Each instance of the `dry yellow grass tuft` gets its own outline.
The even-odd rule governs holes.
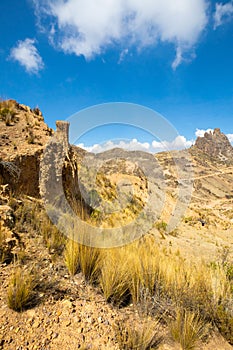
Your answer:
[[[64,255],[65,263],[68,269],[69,273],[73,276],[75,275],[78,270],[79,266],[79,248],[78,243],[72,240],[68,240],[66,246],[64,253]]]
[[[199,342],[203,340],[207,336],[208,332],[208,327],[206,323],[201,319],[199,315],[184,309],[176,309],[176,319],[172,322],[170,326],[172,335],[174,340],[178,342],[183,350],[192,350],[197,348]]]
[[[120,349],[130,350],[134,349],[143,350],[156,349],[161,343],[163,338],[160,336],[159,327],[159,323],[155,320],[148,319],[144,319],[138,324],[123,320],[116,322],[114,327],[116,334],[116,338],[119,345]]]
[[[27,308],[33,305],[33,301],[35,284],[35,277],[31,271],[24,270],[18,266],[13,272],[9,282],[7,294],[7,303],[10,308],[16,311],[22,311]]]
[[[128,266],[127,256],[125,254],[125,249],[111,249],[103,253],[101,271],[99,281],[101,289],[107,301],[110,301],[118,305],[124,304],[129,295],[129,287],[128,283],[129,279],[129,272],[130,266]]]

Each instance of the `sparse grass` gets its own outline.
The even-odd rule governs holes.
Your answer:
[[[5,121],[5,125],[8,126],[10,126],[12,121],[14,120],[15,113],[14,111],[9,109],[10,108],[4,108],[0,110],[0,116],[3,121]]]
[[[149,238],[146,242],[146,239],[143,244],[138,246],[137,245],[131,246],[127,249],[126,253],[129,260],[129,286],[132,297],[134,303],[138,303],[140,300],[142,290],[147,291],[151,295],[153,295],[159,283],[159,262],[157,252],[157,248],[150,244]]]
[[[199,315],[195,314],[194,312],[188,311],[184,309],[177,309],[176,315],[176,319],[172,322],[170,326],[173,339],[178,342],[183,350],[192,350],[197,348],[199,342],[203,340],[207,336],[208,328],[205,322],[201,319]]]
[[[80,244],[78,245],[79,251],[79,262],[80,268],[82,272],[85,277],[85,279],[93,283],[95,283],[99,277],[100,271],[101,255],[100,250],[94,247],[90,247]]]
[[[34,144],[35,142],[35,138],[36,138],[33,132],[34,131],[30,129],[27,136],[27,140],[28,144]]]
[[[190,349],[202,339],[202,333],[201,324],[210,323],[217,326],[221,334],[233,345],[233,303],[232,299],[233,287],[232,263],[228,258],[228,249],[224,250],[218,261],[208,265],[204,262],[193,262],[185,260],[180,254],[174,254],[168,249],[161,249],[157,244],[153,236],[147,235],[140,240],[122,248],[102,250],[85,246],[64,238],[50,221],[38,202],[29,198],[20,203],[13,204],[16,208],[16,228],[31,235],[40,232],[50,253],[54,252],[61,253],[66,241],[66,247],[64,255],[66,265],[71,275],[81,271],[86,279],[92,283],[99,286],[106,300],[118,306],[125,306],[132,302],[135,307],[131,310],[136,310],[141,317],[159,315],[165,324],[169,323],[169,318],[175,315],[177,308],[177,324],[173,322],[173,332],[178,331],[178,320],[180,324],[179,329],[184,329],[183,336],[190,340],[190,345],[185,345],[186,340],[181,337],[179,341],[183,343],[183,349]],[[8,294],[9,303],[17,305],[12,307],[20,311],[29,305],[29,301],[20,306],[14,290],[19,289],[18,295],[23,299],[27,299],[27,291],[22,282],[22,292],[12,278]],[[0,250],[4,238],[0,231]],[[15,281],[20,277],[16,274]],[[32,289],[29,281],[27,286]],[[23,280],[27,278],[22,276]]]
[[[100,265],[101,257],[100,250],[96,248],[86,246],[76,242],[70,238],[67,242],[64,254],[65,263],[71,275],[75,275],[79,269],[81,270],[86,280],[92,283],[96,283],[99,276],[100,270]]]
[[[22,198],[22,201],[20,205],[16,206],[15,210],[16,222],[16,229],[23,232],[29,228],[29,227],[34,229],[32,230],[39,230],[40,224],[39,211],[40,211],[38,203],[35,201],[31,201],[25,198]]]
[[[12,260],[12,255],[9,248],[7,246],[5,241],[6,237],[6,235],[0,223],[0,263],[9,262]]]
[[[39,202],[26,199],[23,199],[22,205],[19,206],[15,212],[17,220],[16,226],[18,230],[23,232],[28,230],[31,231],[31,229],[37,233],[41,234],[45,245],[48,249],[50,253],[54,254],[58,254],[58,255],[62,253],[65,246],[65,239],[64,235],[60,233],[56,226],[52,223],[44,209],[41,206]]]
[[[165,236],[167,228],[167,223],[163,221],[158,221],[155,225],[155,226],[161,235],[162,238],[165,239]]]
[[[66,247],[64,253],[64,255],[65,263],[71,276],[74,276],[78,270],[79,266],[79,248],[78,243],[71,239],[67,241]]]
[[[124,253],[124,249],[111,249],[105,253],[102,262],[101,271],[99,280],[100,286],[106,300],[113,303],[118,305],[122,305],[126,301],[129,296],[129,283],[128,285],[129,277],[129,270],[130,266],[128,264],[127,257]]]
[[[131,349],[144,350],[155,349],[162,343],[162,338],[159,333],[159,322],[149,319],[145,319],[137,322],[136,323],[134,319],[131,323],[128,321],[123,320],[116,322],[114,327],[116,334],[117,343],[119,344],[120,349],[125,350],[133,350]]]
[[[107,301],[119,306],[127,305],[132,302],[141,316],[151,315],[149,316],[159,315],[163,321],[168,322],[167,315],[174,318],[177,313],[176,321],[173,321],[171,328],[175,340],[179,341],[183,349],[194,349],[196,345],[206,334],[206,323],[216,324],[221,333],[231,344],[232,341],[233,317],[232,288],[231,269],[226,269],[226,266],[209,266],[203,262],[194,264],[186,261],[179,255],[158,248],[153,237],[149,236],[126,247],[99,251],[95,249],[68,242],[69,253],[66,257],[66,264],[73,275],[79,268],[88,280],[98,283]],[[136,332],[126,336],[137,338]],[[68,265],[68,255],[71,261]],[[131,348],[126,345],[125,349]]]
[[[6,125],[7,126],[11,125],[11,123],[12,121],[13,123],[16,112],[15,109],[14,101],[9,100],[5,100],[0,102],[0,120],[4,121]]]
[[[58,230],[56,226],[52,224],[52,223],[45,213],[44,212],[44,217],[42,213],[42,217],[39,222],[39,228],[41,233],[43,237],[44,242],[50,253],[62,254],[60,253],[62,253],[65,246],[65,238],[63,234]]]
[[[17,267],[13,272],[10,278],[7,294],[7,301],[8,307],[16,311],[22,311],[27,308],[33,305],[33,297],[35,296],[34,292],[35,284],[35,278],[32,271],[28,271],[21,268]]]
[[[0,169],[1,177],[3,178],[4,182],[8,182],[10,177],[15,181],[17,181],[20,175],[20,171],[19,169],[13,162],[3,161],[0,158]]]
[[[233,345],[233,301],[231,298],[231,301],[225,305],[222,304],[218,306],[217,307],[215,311],[215,322],[220,332],[231,345]]]

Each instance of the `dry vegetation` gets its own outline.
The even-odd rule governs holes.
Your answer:
[[[150,319],[144,319],[143,322],[139,322],[132,325],[129,321],[122,320],[117,322],[114,327],[116,332],[116,338],[120,348],[121,349],[129,350],[134,349],[146,350],[159,348],[157,347],[162,343],[162,338],[160,334],[159,325],[157,321]]]
[[[7,296],[7,303],[10,309],[17,311],[22,311],[27,308],[31,306],[35,303],[35,299],[34,290],[36,284],[35,281],[35,276],[32,271],[26,270],[25,271],[22,267],[18,267],[14,269],[9,281]]]
[[[133,326],[123,320],[115,324],[116,339],[121,349],[149,349],[160,344],[162,334],[158,330],[160,324],[167,329],[173,339],[180,344],[182,349],[194,349],[202,341],[208,341],[208,336],[216,327],[230,344],[233,344],[233,304],[232,300],[233,288],[233,266],[227,257],[227,252],[223,252],[221,261],[214,261],[210,264],[187,261],[178,254],[177,256],[165,249],[159,248],[153,236],[148,235],[130,245],[120,248],[103,250],[85,246],[64,238],[51,223],[38,203],[33,203],[25,200],[16,205],[16,229],[22,232],[31,230],[41,237],[50,254],[55,262],[62,258],[71,276],[81,272],[87,282],[102,293],[106,301],[118,308],[126,308],[132,304],[135,315],[141,316],[139,321],[135,318]],[[14,310],[21,311],[32,306],[32,298],[35,294],[38,287],[35,283],[31,269],[31,264],[27,264],[24,259],[20,259],[21,251],[13,257],[12,266],[13,271],[10,277],[6,299],[8,306]],[[3,252],[4,237],[1,232],[1,251]],[[13,197],[10,201],[14,203]],[[162,340],[166,342],[166,337]]]
[[[59,329],[64,328],[63,336],[68,332],[67,339],[73,343],[63,349],[136,349],[140,350],[153,349],[209,349],[214,346],[218,349],[229,349],[233,342],[233,265],[230,248],[216,241],[219,251],[219,256],[203,260],[199,259],[197,248],[194,255],[184,255],[182,250],[175,250],[175,241],[179,245],[182,240],[179,228],[168,235],[166,222],[169,211],[155,224],[151,233],[146,235],[139,240],[121,248],[99,249],[83,245],[63,236],[51,222],[47,216],[40,200],[27,196],[15,196],[10,193],[3,200],[1,204],[10,213],[11,225],[10,229],[0,223],[0,257],[2,282],[0,286],[0,310],[6,319],[4,325],[0,329],[0,349],[61,349],[62,340],[55,344],[56,335],[48,335],[43,344],[27,344],[18,342],[16,347],[14,342],[23,327],[23,317],[28,310],[48,313],[45,329],[42,323],[36,322],[36,316],[29,317],[29,331],[33,326],[33,332],[40,328],[45,332],[47,327]],[[210,171],[207,165],[208,157],[199,157],[199,152],[195,159],[197,176],[192,207],[180,223],[185,232],[200,233],[200,237],[194,236],[195,243],[206,238],[200,229],[202,219],[205,223],[205,228],[212,240],[218,229],[228,230],[232,219],[231,198],[226,198],[233,179],[225,173],[227,190],[221,189],[221,196],[217,194],[221,186],[211,182]],[[102,216],[101,206],[90,212],[80,204],[76,211],[83,217],[96,226],[113,227],[134,219],[143,206],[145,199],[139,190],[121,213]],[[97,178],[102,197],[110,201],[116,198],[118,175],[104,172]],[[17,122],[18,117],[13,102],[0,102],[0,120],[8,127]],[[167,176],[170,200],[174,202],[174,177],[172,173],[172,165],[163,153],[159,162],[166,163],[169,169]],[[42,140],[31,132],[31,123],[29,119],[23,127],[28,136],[23,139],[32,147],[36,147],[35,141]],[[18,169],[11,162],[0,160],[0,175],[2,168],[14,179],[18,177]],[[136,189],[141,187],[143,192],[147,186],[144,177],[140,180],[132,173]],[[211,207],[198,205],[201,196],[210,200],[213,196],[216,201]],[[225,340],[223,347],[216,346],[210,341],[221,334]],[[69,325],[75,326],[78,331],[79,341],[73,340]],[[18,321],[16,329],[9,327],[8,322],[14,322],[14,318]],[[98,197],[92,192],[92,201],[98,202]],[[223,209],[220,199],[224,197],[226,201]],[[86,309],[88,302],[95,311]],[[127,186],[128,175],[124,173],[125,182]],[[95,326],[94,334],[87,338]],[[201,176],[208,176],[204,180],[200,181]],[[39,119],[43,117],[35,110]],[[185,241],[186,247],[191,241]]]

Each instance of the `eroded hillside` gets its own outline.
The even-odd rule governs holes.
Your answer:
[[[1,281],[0,288],[0,348],[5,350],[58,349],[110,349],[114,350],[151,349],[168,350],[186,348],[209,350],[213,348],[227,350],[232,348],[233,340],[233,266],[232,262],[233,252],[233,168],[232,146],[219,129],[198,139],[195,145],[188,151],[175,151],[155,155],[157,169],[149,156],[149,174],[155,174],[154,187],[150,187],[150,178],[140,168],[140,162],[132,162],[140,155],[144,163],[144,155],[136,152],[125,161],[125,151],[119,150],[105,154],[107,160],[114,154],[119,156],[102,164],[96,174],[91,166],[89,174],[82,160],[87,159],[93,164],[95,156],[68,143],[68,135],[61,134],[68,124],[57,122],[59,136],[54,138],[54,132],[45,124],[41,112],[11,100],[0,103],[0,277]],[[65,196],[75,213],[92,226],[107,228],[120,227],[134,221],[143,209],[151,195],[150,191],[155,190],[157,202],[165,196],[161,214],[144,237],[124,247],[111,249],[99,249],[82,245],[69,239],[59,231],[48,218],[39,194],[39,174],[46,144],[51,141],[59,160],[59,137],[63,138],[65,146],[65,157],[61,173]],[[174,230],[169,230],[169,223],[177,214],[182,214]],[[50,169],[50,156],[43,170],[56,180],[56,174]],[[96,179],[96,187],[90,187],[90,181]],[[83,184],[84,188],[79,188],[80,175]],[[48,183],[48,192],[53,189]],[[105,210],[107,203],[111,211]],[[184,210],[176,210],[180,205]],[[59,203],[59,196],[54,200]]]

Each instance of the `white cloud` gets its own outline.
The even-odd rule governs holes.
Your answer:
[[[42,59],[38,52],[37,48],[35,46],[35,40],[27,38],[23,41],[18,41],[17,45],[13,48],[11,49],[10,58],[16,61],[25,68],[28,73],[37,74],[44,66],[43,60]]]
[[[120,140],[122,141],[114,142],[110,140],[102,144],[95,144],[91,146],[86,146],[82,143],[77,145],[78,146],[85,149],[89,152],[98,153],[106,151],[115,148],[120,148],[125,149],[130,151],[137,150],[143,151],[147,152],[150,151],[150,144],[147,142],[142,143],[140,142],[136,139],[131,139],[133,140],[126,141]]]
[[[187,51],[195,45],[200,35],[207,23],[207,0],[120,0],[33,0],[35,5],[37,15],[41,26],[44,20],[48,27],[48,17],[49,19],[49,26],[47,30],[51,42],[66,53],[75,53],[77,56],[84,55],[87,59],[103,52],[109,47],[113,45],[117,45],[122,53],[122,48],[127,42],[127,48],[136,47],[140,49],[147,46],[154,46],[161,41],[173,44],[177,52],[173,67],[175,68],[181,63],[182,51]]]
[[[176,139],[170,142],[166,141],[152,141],[152,143],[144,142],[145,143],[139,142],[136,138],[128,141],[117,141],[119,142],[108,141],[102,144],[95,144],[91,146],[86,146],[82,143],[76,145],[85,149],[89,152],[98,153],[106,151],[115,148],[120,148],[125,149],[131,151],[143,151],[153,153],[158,153],[156,152],[175,150],[182,149],[190,147],[193,143],[193,141],[189,141],[183,136],[177,136]]]
[[[208,133],[212,132],[210,133],[213,133],[214,129],[208,128],[210,129],[196,129],[195,135],[197,136],[195,137],[203,137],[206,132]],[[231,143],[233,144],[233,134],[226,134],[226,135]]]
[[[233,145],[233,134],[227,134],[226,136],[227,136],[229,140]]]
[[[195,142],[192,140],[188,140],[183,136],[179,135],[172,141],[161,141],[163,142],[154,141],[152,142],[152,146],[155,151],[165,151],[178,150],[190,147]]]
[[[182,51],[180,47],[177,47],[176,52],[176,56],[174,62],[173,60],[172,66],[173,70],[177,70],[176,69],[181,63],[183,59],[182,55]]]
[[[214,27],[215,29],[219,26],[223,24],[223,23],[232,19],[233,17],[233,1],[231,1],[229,2],[224,4],[220,3],[217,3],[216,6],[214,16]]]
[[[214,131],[215,130],[210,128],[208,129],[199,129],[197,128],[195,132],[195,136],[198,137],[203,137],[206,132],[209,133]]]
[[[120,64],[123,60],[124,62],[124,58],[128,55],[129,51],[128,49],[123,49],[125,50],[122,50],[119,57],[118,64]]]

